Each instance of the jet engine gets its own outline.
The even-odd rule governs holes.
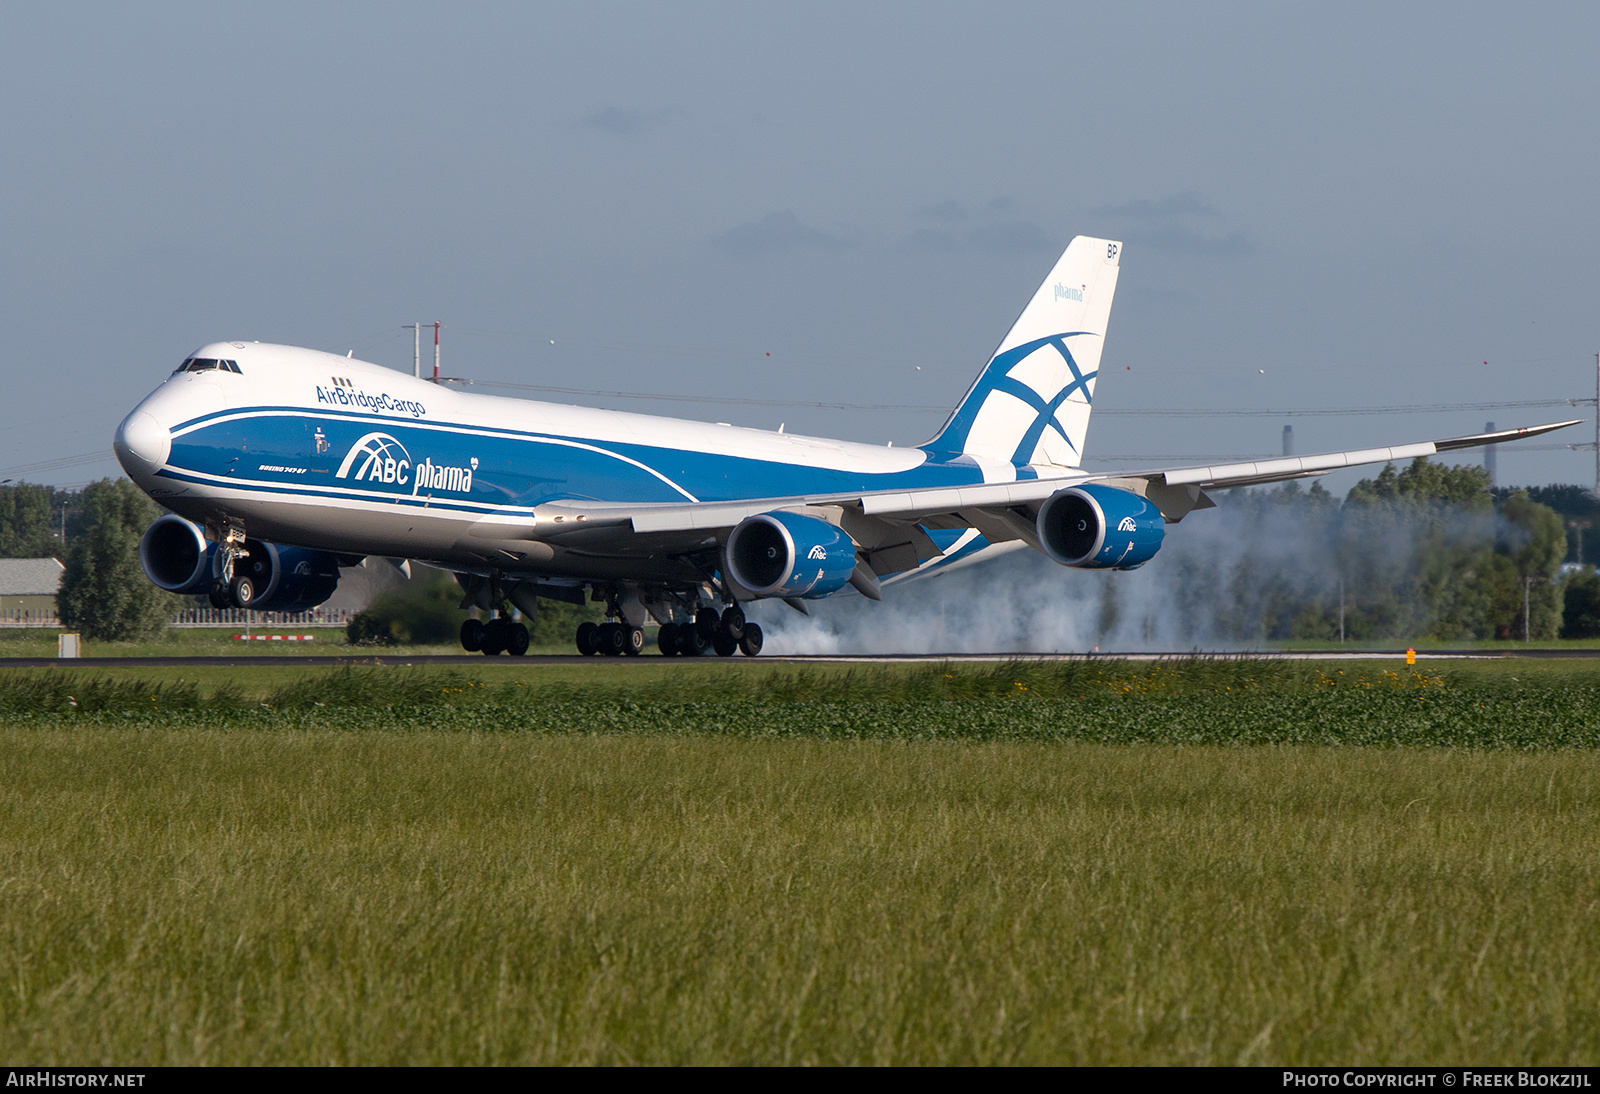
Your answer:
[[[249,575],[254,586],[254,594],[248,603],[239,606],[257,610],[300,612],[319,605],[333,595],[339,580],[337,557],[331,553],[304,548],[280,545],[251,538],[244,541],[248,556],[237,560],[235,572]]]
[[[1159,509],[1142,497],[1127,490],[1095,484],[1066,488],[1048,498],[1038,512],[1036,525],[1039,542],[1049,556],[1060,564],[1082,568],[1132,570],[1154,557],[1163,542],[1165,521]]]
[[[725,548],[729,573],[736,582],[759,597],[819,599],[839,590],[849,582],[857,564],[856,545],[847,533],[836,526],[818,518],[785,511],[776,511],[746,518],[731,531]]]
[[[235,573],[249,576],[253,592],[249,602],[240,606],[258,610],[299,612],[325,602],[334,592],[339,579],[337,556],[326,552],[247,539],[244,545],[247,555],[236,560]],[[140,561],[149,579],[163,590],[183,594],[207,593],[219,574],[216,545],[208,542],[201,527],[172,513],[155,520],[140,540]]]
[[[142,567],[151,581],[163,590],[183,594],[197,594],[207,592],[215,575],[215,545],[208,542],[201,527],[175,514],[166,514],[154,521],[142,536],[139,550]]]

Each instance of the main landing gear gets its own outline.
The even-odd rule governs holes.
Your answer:
[[[481,652],[488,657],[504,653],[514,656],[523,656],[529,648],[530,634],[526,624],[511,618],[507,604],[508,590],[503,586],[501,576],[496,572],[486,578],[458,575],[466,595],[460,606],[489,610],[491,617],[486,621],[470,618],[463,622],[459,635],[462,648],[469,652]],[[537,601],[517,601],[515,588],[510,591],[512,601],[518,603],[528,614],[526,618],[535,619]]]
[[[658,645],[663,656],[701,656],[710,648],[719,656],[729,656],[741,651],[747,656],[757,656],[762,650],[764,638],[760,626],[746,621],[742,611],[737,605],[731,605],[719,615],[710,607],[700,607],[693,621],[681,624],[667,623],[661,627],[658,637]]]
[[[530,635],[526,625],[498,614],[486,622],[475,619],[468,619],[462,624],[460,635],[462,647],[469,652],[481,652],[489,657],[505,653],[515,656],[523,656],[529,647]]]
[[[645,635],[642,629],[623,622],[607,622],[598,624],[587,620],[577,628],[576,642],[579,652],[587,657],[599,654],[607,656],[637,656],[643,652],[645,645]]]

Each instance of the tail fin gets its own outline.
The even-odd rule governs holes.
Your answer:
[[[1076,468],[1081,459],[1099,364],[1117,279],[1122,243],[1081,236],[1074,238],[938,435],[923,447],[932,454],[972,456],[982,462],[1001,461],[1012,465],[1047,464]]]

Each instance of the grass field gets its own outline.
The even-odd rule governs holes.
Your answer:
[[[27,1063],[1051,1062],[1056,1063],[1582,1063],[1600,1053],[1600,677],[1585,665],[1467,662],[1413,674],[1389,663],[1316,666],[1194,661],[780,670],[750,666],[490,666],[471,675],[434,670],[119,672],[0,671],[0,1056]]]

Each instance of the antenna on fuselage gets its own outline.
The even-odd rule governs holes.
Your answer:
[[[437,384],[440,379],[440,330],[442,325],[438,320],[433,323],[434,328],[435,344],[435,357],[432,381]]]

